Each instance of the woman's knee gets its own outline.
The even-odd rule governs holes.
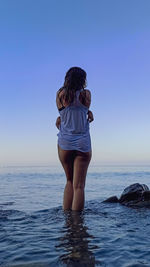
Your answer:
[[[73,181],[74,180],[70,179],[67,178],[66,184],[69,186],[73,186]]]
[[[78,183],[74,183],[73,185],[73,189],[76,190],[81,189],[79,190],[84,190],[85,186],[85,183],[80,182]]]

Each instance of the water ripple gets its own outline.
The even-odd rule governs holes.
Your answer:
[[[86,197],[86,203],[85,210],[79,213],[75,212],[63,212],[61,205],[64,185],[64,174],[56,172],[52,174],[49,168],[31,168],[24,169],[22,168],[14,169],[10,171],[6,168],[4,172],[0,175],[1,188],[0,189],[0,266],[9,267],[24,267],[30,266],[34,267],[79,266],[100,266],[117,267],[150,266],[150,209],[146,208],[129,208],[116,203],[100,203],[106,198],[112,195],[119,195],[126,185],[140,181],[142,176],[142,183],[146,183],[149,187],[150,168],[119,169],[116,166],[113,170],[106,168],[100,173],[95,171],[89,173],[87,178]]]

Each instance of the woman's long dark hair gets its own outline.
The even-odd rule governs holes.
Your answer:
[[[68,103],[72,103],[74,99],[75,93],[77,90],[84,89],[86,86],[86,72],[82,69],[78,67],[72,67],[67,71],[62,89],[64,89],[64,100],[68,102]]]

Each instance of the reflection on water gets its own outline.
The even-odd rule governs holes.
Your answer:
[[[63,212],[61,207],[65,180],[64,174],[60,171],[56,170],[53,171],[49,168],[7,168],[3,171],[0,170],[0,266],[15,266],[19,267],[24,266],[58,267],[67,266],[112,266],[116,267],[127,266],[150,266],[150,210],[145,208],[137,209],[132,209],[113,203],[100,203],[106,198],[116,194],[119,197],[125,187],[133,183],[141,182],[150,186],[150,167],[142,167],[106,167],[98,169],[93,168],[90,172],[87,180],[86,193],[86,203],[84,212],[79,213],[67,212]]]
[[[79,212],[67,211],[69,212],[65,212],[65,224],[61,232],[61,234],[60,243],[56,246],[57,250],[59,248],[63,249],[63,253],[59,256],[60,263],[67,264],[67,266],[95,266],[95,257],[92,251],[93,249],[98,247],[96,247],[91,245],[90,243],[91,241],[94,237],[88,233],[88,229],[84,222],[84,214],[83,212]]]

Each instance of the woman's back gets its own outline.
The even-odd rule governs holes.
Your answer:
[[[58,91],[56,102],[57,102],[57,106],[59,110],[60,116],[61,121],[58,136],[58,143],[61,148],[65,150],[76,150],[84,152],[90,151],[91,149],[91,141],[89,131],[89,122],[87,118],[88,106],[88,102],[90,105],[89,97],[90,99],[90,91],[88,90],[81,90],[76,90],[73,102],[70,104],[64,101],[64,92],[63,90],[59,92]],[[84,98],[82,102],[81,101],[81,100],[83,96],[88,96]],[[85,103],[85,105],[82,104]]]
[[[82,104],[79,98],[82,90],[77,90],[75,94],[74,101],[70,104],[65,107],[65,106],[59,110],[61,121],[60,130],[61,134],[72,135],[79,135],[88,133],[89,129],[89,123],[87,119],[87,117],[88,107]]]

